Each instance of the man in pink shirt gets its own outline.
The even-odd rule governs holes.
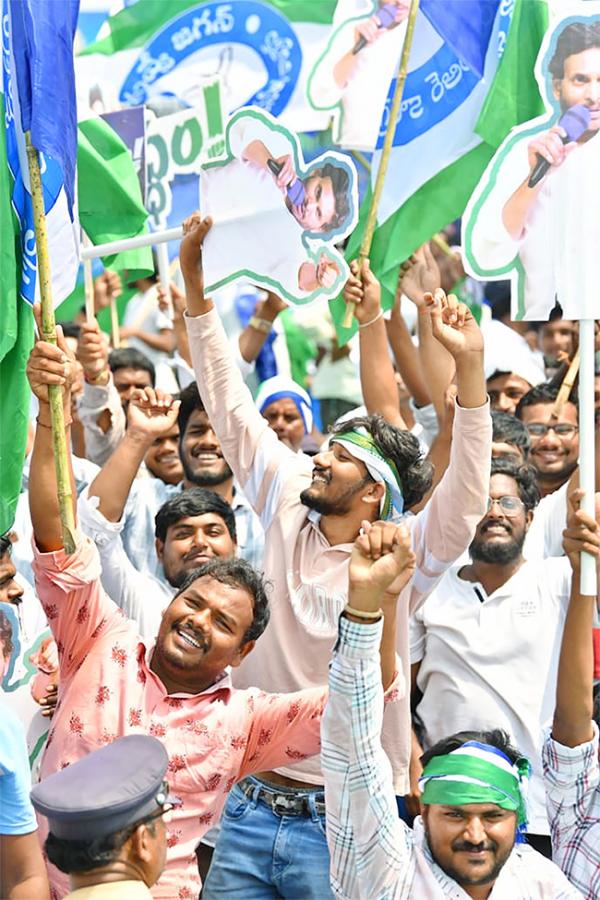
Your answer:
[[[194,850],[199,840],[218,817],[233,783],[254,772],[279,766],[318,753],[320,721],[326,694],[324,687],[285,695],[267,694],[258,689],[234,690],[228,670],[246,658],[268,622],[269,612],[263,579],[245,560],[214,559],[189,575],[164,613],[155,644],[140,639],[135,624],[127,620],[101,588],[99,556],[94,544],[76,531],[74,554],[65,555],[58,508],[47,385],[62,385],[69,447],[70,401],[70,357],[61,336],[58,347],[38,340],[28,362],[28,378],[40,405],[30,473],[30,507],[35,540],[34,569],[38,593],[57,643],[60,659],[59,699],[42,765],[42,778],[74,762],[92,750],[128,733],[146,733],[161,738],[169,755],[169,783],[183,802],[168,825],[166,870],[153,890],[153,896],[179,900],[197,898],[200,886]],[[393,641],[382,651],[382,669],[385,687],[392,687],[396,665]],[[68,891],[67,879],[50,866],[51,881],[56,898]],[[165,415],[164,404],[154,407],[148,403],[148,415]],[[40,827],[42,841],[47,829]]]
[[[202,242],[212,222],[194,215],[185,224],[179,260],[186,286],[189,344],[200,394],[224,455],[245,495],[260,517],[265,533],[264,573],[275,586],[271,620],[256,654],[246,658],[234,676],[237,687],[256,685],[266,690],[294,690],[325,685],[340,614],[346,601],[350,552],[364,520],[393,517],[418,504],[431,486],[431,472],[415,437],[375,415],[349,421],[333,438],[328,450],[312,458],[286,449],[260,416],[230,357],[228,341],[212,301],[204,296],[201,256]],[[407,794],[410,751],[408,616],[419,607],[446,569],[467,549],[486,507],[491,455],[491,421],[485,386],[482,336],[467,308],[437,291],[421,310],[455,370],[458,393],[450,465],[422,511],[405,519],[416,556],[416,577],[401,592],[397,606],[398,652],[401,658],[403,681],[398,704],[385,710],[383,743],[393,765],[396,793]],[[222,832],[205,886],[204,897],[270,897],[329,898],[329,860],[324,831],[323,777],[318,758],[263,769],[257,778],[246,778],[232,793],[222,820]],[[356,286],[361,322],[359,333],[362,366],[376,366],[381,384],[391,375],[391,393],[396,393],[376,280],[366,266]],[[294,793],[305,796],[309,791],[316,815],[292,818],[281,812],[291,805]],[[360,313],[369,304],[370,313]]]

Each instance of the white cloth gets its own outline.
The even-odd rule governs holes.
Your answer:
[[[529,759],[533,769],[528,798],[528,832],[548,835],[541,761],[542,729],[554,712],[558,660],[563,627],[570,595],[571,567],[566,557],[525,563],[504,585],[488,597],[481,584],[463,580],[457,575],[461,567],[455,566],[446,573],[437,587],[413,617],[410,624],[411,662],[422,661],[416,684],[424,695],[416,710],[423,721],[428,747],[449,734],[463,730],[501,728],[507,730],[519,751]]]
[[[203,265],[207,292],[236,276],[251,278],[252,273],[278,281],[288,293],[295,297],[308,296],[298,286],[299,269],[308,260],[309,254],[303,242],[303,229],[289,210],[271,172],[241,159],[245,148],[254,140],[261,140],[275,158],[293,154],[292,146],[286,136],[267,127],[262,121],[250,116],[241,116],[229,130],[230,149],[235,158],[225,165],[203,169],[200,178],[200,205],[203,216],[210,215],[214,223],[203,244]]]
[[[472,239],[472,252],[479,266],[486,269],[499,269],[509,265],[518,253],[525,270],[524,303],[525,307],[524,320],[547,320],[557,297],[566,319],[585,318],[584,306],[590,318],[598,318],[597,283],[597,236],[600,230],[600,181],[598,174],[600,159],[600,140],[597,135],[584,144],[577,146],[560,167],[552,167],[546,176],[528,216],[524,233],[520,241],[514,241],[505,228],[502,219],[503,206],[529,174],[527,146],[533,135],[518,136],[505,156],[498,176],[480,208]]]
[[[564,555],[563,544],[563,531],[566,527],[568,496],[568,481],[560,488],[542,498],[535,509],[533,519],[527,534],[523,550],[523,555],[526,560],[541,560],[548,557],[560,557]]]
[[[405,22],[391,29],[385,29],[372,44],[365,46],[355,57],[356,67],[346,86],[341,88],[334,79],[333,70],[338,61],[353,48],[356,42],[355,29],[357,24],[370,18],[377,5],[368,0],[338,0],[334,17],[334,34],[329,48],[316,64],[308,84],[308,94],[311,104],[319,109],[334,109],[341,103],[341,111],[333,138],[342,146],[362,150],[373,150],[377,141],[382,120],[382,113],[390,86],[395,73],[402,48],[406,27]]]
[[[102,466],[112,454],[124,435],[126,427],[126,419],[122,404],[111,373],[107,385],[95,385],[85,382],[83,391],[78,400],[78,416],[84,427],[86,455],[88,459],[97,465]],[[107,410],[110,414],[110,425],[105,433],[97,424],[100,414]]]
[[[540,351],[532,351],[524,337],[498,320],[491,319],[480,325],[484,341],[484,367],[486,379],[490,378],[495,372],[512,373],[524,379],[533,387],[545,381],[544,360]]]

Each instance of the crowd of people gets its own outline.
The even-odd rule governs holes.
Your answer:
[[[115,350],[94,319],[61,323],[56,345],[37,337],[26,368],[33,398],[30,437],[14,530],[0,537],[0,638],[3,664],[0,727],[0,895],[11,900],[109,897],[383,900],[387,898],[553,898],[600,897],[600,769],[594,685],[600,670],[596,599],[579,593],[581,553],[600,559],[600,528],[579,506],[577,383],[566,396],[559,390],[577,349],[578,328],[556,308],[549,323],[511,322],[505,285],[480,285],[467,278],[458,255],[424,245],[401,268],[394,308],[384,315],[379,284],[367,261],[353,263],[344,294],[358,321],[357,337],[340,349],[323,304],[295,309],[248,284],[205,295],[201,251],[213,223],[197,214],[186,220],[178,259],[182,280],[167,296],[152,277],[140,283]],[[65,423],[74,551],[67,554],[55,466],[49,395],[52,384],[61,390]],[[120,290],[118,276],[107,271],[96,282],[97,301]],[[253,302],[244,326],[232,312],[242,294]]]

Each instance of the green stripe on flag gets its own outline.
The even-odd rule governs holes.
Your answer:
[[[16,504],[20,493],[29,418],[30,391],[25,372],[26,364],[33,341],[33,318],[31,308],[20,298],[18,288],[20,280],[20,254],[17,222],[13,214],[11,200],[13,186],[8,167],[6,153],[5,131],[3,127],[0,137],[0,230],[0,276],[2,287],[0,298],[0,395],[2,399],[0,406],[0,535],[13,526]],[[4,122],[4,96],[0,93],[0,116]]]
[[[544,106],[534,74],[535,61],[548,24],[547,0],[517,0],[514,10],[504,53],[493,82],[483,104],[475,130],[483,142],[434,176],[407,200],[397,211],[375,230],[370,256],[371,267],[382,284],[382,306],[388,310],[393,306],[399,267],[419,246],[448,224],[462,215],[469,199],[492,156],[513,127],[543,112]],[[358,224],[349,241],[345,254],[348,261],[357,257],[363,237],[371,195],[370,190],[361,204]],[[357,331],[356,319],[348,330],[342,326],[346,305],[341,296],[329,302],[340,345],[345,344]]]
[[[85,48],[80,55],[99,53],[110,55],[124,49],[140,47],[159,30],[172,20],[189,9],[206,5],[198,0],[139,0],[132,6],[127,7],[108,19],[106,24],[111,31],[107,36]],[[270,4],[285,16],[291,22],[305,22],[319,24],[331,24],[337,0],[269,0]]]
[[[100,117],[78,123],[78,156],[77,160],[79,216],[81,226],[94,245],[147,233],[147,213],[142,200],[138,177],[129,150],[113,129]],[[106,266],[119,271],[128,270],[130,279],[144,276],[154,271],[151,248],[145,247],[106,257],[103,261]]]

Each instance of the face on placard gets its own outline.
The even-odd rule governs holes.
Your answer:
[[[487,389],[490,400],[491,409],[514,415],[518,403],[522,396],[531,389],[531,385],[524,378],[512,373],[501,373],[487,380]]]
[[[529,460],[541,476],[557,480],[566,479],[577,466],[579,447],[578,422],[577,407],[569,401],[563,407],[557,419],[552,414],[554,403],[533,404],[522,409],[521,417],[524,425],[528,428],[531,440],[531,447]]]
[[[206,413],[202,410],[197,409],[192,412],[188,420],[185,432],[181,439],[180,448],[180,455],[187,481],[197,486],[204,487],[211,487],[222,483],[233,477],[232,471],[223,456],[219,442]]]
[[[292,212],[297,220],[305,230],[316,232],[330,230],[336,211],[336,200],[331,177],[315,174],[310,176],[303,181],[305,196],[303,202],[298,206],[292,207]]]
[[[245,588],[223,584],[209,575],[204,575],[195,580],[189,587],[174,599],[164,613],[162,618],[152,663],[158,674],[180,683],[188,682],[192,685],[200,680],[209,682],[215,679],[229,666],[237,666],[254,645],[253,641],[243,644],[244,637],[253,620],[253,597]]]
[[[299,449],[305,433],[304,422],[295,402],[290,398],[282,398],[271,403],[262,410],[262,414],[268,423],[270,428],[275,432],[281,441],[295,451]]]
[[[146,454],[144,460],[147,467],[153,476],[168,484],[177,484],[183,479],[183,468],[179,455],[179,428],[176,423],[168,432],[156,438]]]
[[[301,493],[300,498],[304,505],[324,515],[344,515],[360,505],[362,493],[371,480],[364,463],[356,458],[340,443],[333,441],[328,449],[315,455],[313,459],[314,465],[311,485]],[[372,488],[377,487],[373,481]]]
[[[449,806],[426,803],[423,807],[423,818],[427,839],[432,855],[439,866],[463,888],[491,884],[495,881],[513,849],[516,835],[516,813],[503,809],[495,804],[467,804],[459,806]]]
[[[168,527],[164,543],[157,537],[156,542],[157,556],[162,564],[167,581],[174,587],[180,587],[189,571],[198,568],[210,559],[217,557],[232,558],[235,554],[236,546],[223,519],[216,513],[208,512],[201,515],[184,517]]]
[[[600,126],[600,47],[594,47],[567,57],[564,63],[564,70],[562,79],[553,79],[553,90],[555,98],[559,100],[563,112],[573,106],[579,104],[587,106],[590,111],[590,124],[589,131],[597,131]]]
[[[490,563],[504,564],[517,559],[521,553],[526,533],[532,518],[532,512],[527,512],[519,494],[518,485],[514,478],[497,472],[490,479],[488,510],[477,526],[475,535],[469,549],[472,559]]]

